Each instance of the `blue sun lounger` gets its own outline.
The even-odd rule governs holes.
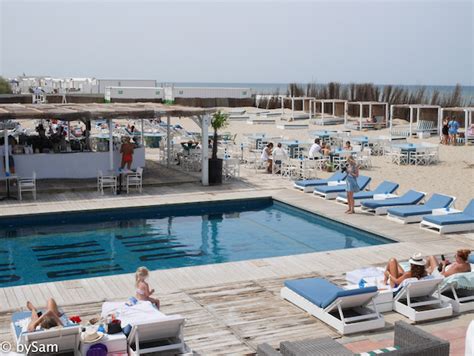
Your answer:
[[[395,193],[399,186],[399,184],[388,181],[384,181],[377,186],[374,190],[368,191],[361,191],[354,194],[355,206],[359,206],[362,200],[372,199],[375,194],[391,194]],[[348,193],[344,192],[337,195],[336,201],[347,204],[347,194]]]
[[[450,214],[448,210],[445,215],[429,215],[424,217],[419,226],[426,229],[434,230],[440,233],[445,233],[467,231],[474,231],[474,199],[472,199],[465,208],[463,212]]]
[[[369,200],[363,200],[361,203],[361,207],[363,211],[374,213],[376,215],[385,215],[388,209],[392,207],[411,205],[416,205],[425,197],[426,193],[410,190],[402,196],[397,198],[392,198],[381,200],[377,200],[373,199]]]
[[[378,295],[378,291],[376,287],[371,287],[352,289],[346,290],[324,279],[316,278],[301,279],[285,281],[284,286],[281,291],[281,297],[289,301],[305,311],[331,326],[343,335],[358,332],[383,328],[385,324],[383,317],[378,312],[373,299]]]
[[[327,179],[318,179],[304,180],[296,181],[294,184],[294,188],[298,189],[304,192],[313,192],[315,187],[318,186],[322,186],[327,185],[329,181],[341,181],[345,180],[346,176],[346,173],[342,173],[341,171],[336,171],[332,176]]]
[[[314,195],[323,198],[327,200],[334,199],[342,192],[346,191],[346,185],[345,183],[342,185],[328,185],[316,187],[314,189]],[[369,184],[372,178],[365,176],[360,176],[356,179],[360,190],[364,190]]]
[[[440,194],[433,194],[426,202],[426,203],[422,205],[404,206],[391,208],[387,210],[387,217],[391,220],[405,224],[409,223],[420,222],[424,216],[432,214],[432,210],[436,209],[449,208],[454,203],[455,199],[454,197]]]

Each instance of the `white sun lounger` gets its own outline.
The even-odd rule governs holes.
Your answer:
[[[289,301],[305,311],[331,326],[343,335],[381,328],[383,328],[385,324],[384,320],[377,310],[374,300],[378,293],[377,288],[373,287],[345,290],[324,279],[316,278],[307,278],[298,280],[286,281],[285,286],[281,291],[281,297]]]
[[[149,353],[177,350],[181,354],[189,351],[185,345],[183,332],[185,319],[179,315],[170,315],[158,320],[151,322],[136,323],[132,328],[131,332],[128,337],[129,353],[130,356],[136,356]]]
[[[432,215],[424,216],[422,221],[420,223],[420,227],[429,230],[435,231],[441,234],[447,233],[467,231],[474,231],[474,198],[468,204],[462,213],[458,213],[442,215]]]
[[[31,312],[27,311],[25,312],[18,312],[13,314],[11,326],[17,345],[22,345],[26,347],[36,346],[39,351],[43,350],[52,355],[59,353],[71,352],[75,355],[79,355],[79,348],[81,327],[78,325],[68,325],[64,327],[45,330],[39,330],[31,332],[24,331],[26,328],[31,317]],[[56,349],[52,349],[51,345],[57,346],[57,351],[53,353]],[[63,317],[63,324],[67,319],[66,315]]]
[[[466,273],[457,273],[445,278],[440,286],[441,298],[444,301],[450,303],[455,313],[462,313],[474,310],[474,272],[468,272]]]
[[[411,320],[416,322],[418,321],[429,320],[451,316],[453,312],[452,305],[441,299],[440,294],[440,285],[444,278],[430,278],[411,281],[400,288],[400,289],[394,297],[394,302],[393,307],[395,311],[407,317]]]

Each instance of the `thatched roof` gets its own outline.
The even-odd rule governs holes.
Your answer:
[[[145,118],[164,117],[168,116],[177,117],[191,117],[214,113],[216,109],[209,109],[152,103],[122,103],[100,104],[88,103],[86,104],[4,104],[0,105],[0,120],[19,119],[44,119],[79,120],[125,118]]]

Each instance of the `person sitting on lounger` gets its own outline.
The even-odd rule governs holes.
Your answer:
[[[27,303],[27,307],[32,313],[30,322],[28,325],[28,331],[33,332],[39,327],[43,329],[49,329],[53,327],[60,326],[64,326],[61,320],[61,313],[59,312],[57,304],[53,298],[49,298],[47,304],[46,311],[42,315],[37,309],[29,300]]]
[[[410,265],[410,270],[405,272],[404,270],[395,258],[391,258],[388,263],[384,275],[384,282],[385,286],[389,281],[391,288],[397,288],[405,280],[409,278],[414,278],[421,279],[427,276],[428,274],[425,267],[426,265],[426,260],[422,258],[421,254],[417,253],[412,256],[409,261]]]
[[[447,277],[454,274],[458,273],[462,273],[471,272],[471,267],[468,258],[471,251],[468,249],[461,249],[456,252],[455,258],[455,262],[451,263],[447,260],[438,261],[435,256],[430,256],[428,260],[427,266],[427,270],[431,275],[436,276],[440,276]]]
[[[150,290],[149,285],[147,281],[149,274],[149,270],[145,267],[139,267],[136,272],[135,276],[136,280],[135,287],[136,285],[136,299],[143,301],[149,301],[153,304],[159,309],[160,307],[160,301],[155,298],[150,297],[156,291],[153,289]]]

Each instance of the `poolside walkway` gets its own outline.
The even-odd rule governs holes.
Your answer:
[[[345,272],[365,266],[383,264],[392,256],[405,260],[415,252],[421,252],[425,255],[454,253],[460,247],[474,248],[473,234],[460,234],[444,236],[420,230],[417,225],[403,225],[389,221],[384,217],[375,217],[364,214],[346,215],[344,206],[289,189],[290,182],[280,178],[274,182],[270,176],[268,181],[247,179],[219,187],[203,187],[193,183],[145,189],[147,194],[115,197],[98,197],[96,192],[47,196],[36,202],[15,202],[1,203],[0,216],[9,216],[87,210],[236,199],[244,199],[270,196],[275,199],[387,237],[400,243],[359,248],[193,267],[155,271],[151,273],[150,282],[163,302],[163,310],[167,313],[180,313],[187,318],[186,340],[192,348],[203,354],[250,354],[255,352],[256,345],[262,342],[269,342],[276,347],[280,341],[327,335],[337,337],[336,333],[321,322],[281,299],[278,294],[284,279],[316,275],[342,282]],[[0,334],[3,339],[11,338],[8,322],[11,312],[23,308],[28,299],[41,306],[48,297],[53,297],[64,307],[65,311],[85,317],[98,314],[102,300],[125,299],[134,293],[133,274],[119,275],[4,288],[0,288]],[[472,314],[465,315],[422,325],[429,330],[459,328],[455,336],[462,337]],[[351,348],[361,348],[367,343],[388,342],[390,331],[341,338],[343,342],[352,342]],[[405,318],[389,312],[386,316],[388,331],[394,320]],[[456,340],[458,352],[461,348],[462,340]]]

